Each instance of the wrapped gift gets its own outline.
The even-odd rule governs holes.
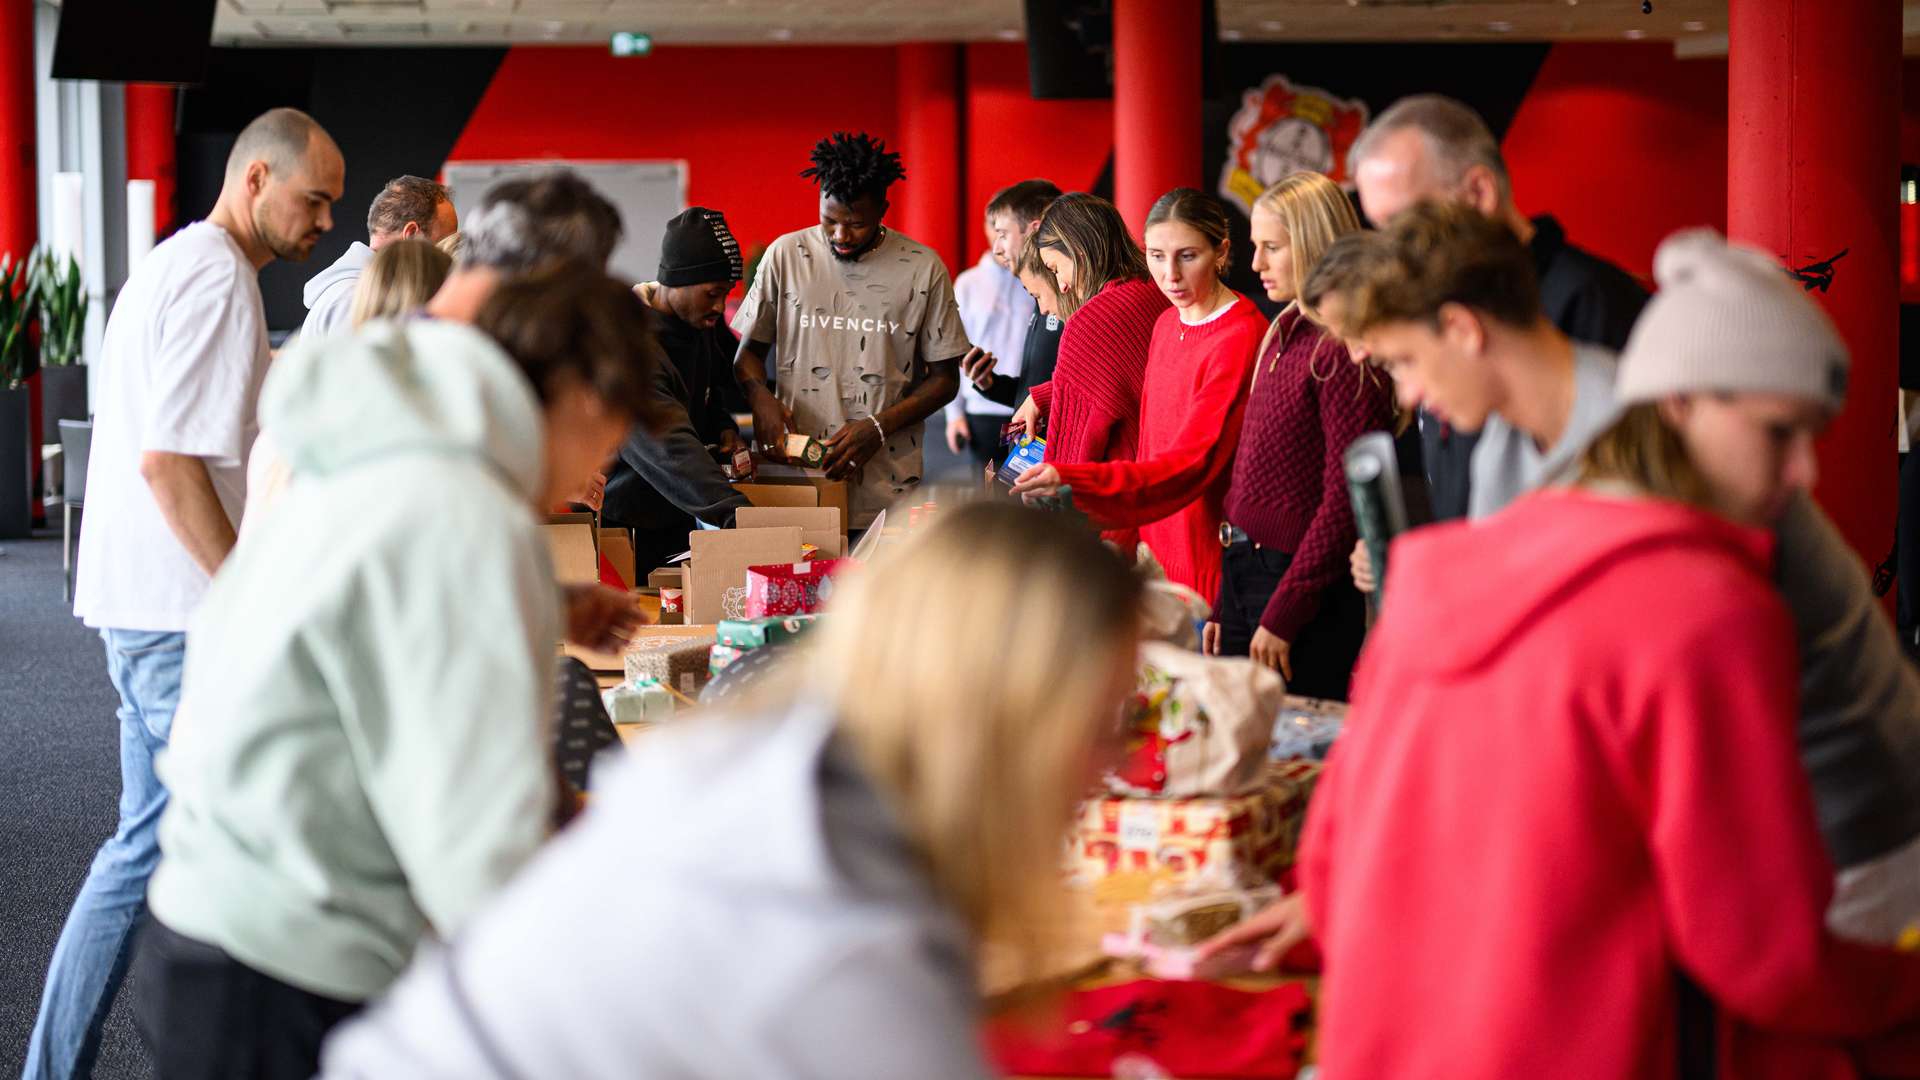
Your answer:
[[[1274,724],[1270,755],[1273,761],[1284,761],[1297,759],[1324,760],[1333,743],[1342,731],[1349,707],[1343,703],[1290,695],[1283,699],[1281,711]]]
[[[709,678],[709,650],[714,640],[711,635],[697,634],[682,637],[670,636],[643,637],[630,644],[623,656],[626,681],[637,685],[648,679],[669,686],[689,698],[696,697]]]
[[[622,683],[603,692],[602,697],[609,716],[615,724],[651,723],[673,718],[676,701],[664,685],[651,677],[634,682]]]
[[[1090,800],[1082,808],[1070,861],[1077,876],[1092,885],[1115,875],[1142,875],[1162,884],[1212,883],[1223,887],[1275,880],[1292,865],[1309,798],[1322,768],[1316,761],[1290,761],[1269,766],[1258,789],[1239,797],[1178,799],[1111,797]]]
[[[716,676],[728,666],[746,654],[749,650],[721,644],[714,644],[709,651],[709,676]]]
[[[835,576],[850,564],[849,560],[828,559],[817,561],[747,567],[745,613],[748,619],[814,614],[831,598]]]
[[[783,616],[735,620],[724,620],[718,624],[717,644],[743,651],[793,641],[817,623],[818,616],[810,615]]]

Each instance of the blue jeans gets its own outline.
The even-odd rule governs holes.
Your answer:
[[[184,633],[103,630],[110,677],[123,702],[118,712],[122,785],[117,829],[97,852],[55,948],[28,1050],[24,1076],[29,1080],[90,1076],[98,1050],[102,1029],[130,961],[135,931],[145,915],[147,883],[159,860],[157,826],[168,797],[154,770],[155,757],[166,746],[180,693],[185,646]]]

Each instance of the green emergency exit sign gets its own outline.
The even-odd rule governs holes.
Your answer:
[[[650,35],[645,33],[616,32],[611,35],[610,49],[614,57],[636,57],[649,55],[653,46],[653,41]]]

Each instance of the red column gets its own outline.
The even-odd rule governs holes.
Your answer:
[[[16,261],[28,253],[37,240],[36,116],[34,76],[34,0],[0,0],[0,253],[10,253]]]
[[[899,46],[898,87],[900,146],[907,178],[896,190],[898,227],[906,234],[940,254],[953,274],[963,248],[961,241],[960,171],[959,46],[951,43],[912,43]]]
[[[1821,441],[1818,497],[1857,552],[1872,566],[1884,559],[1892,546],[1896,507],[1896,394],[1898,383],[1899,122],[1901,63],[1901,6],[1891,0],[1731,0],[1729,11],[1729,235],[1777,255],[1796,269],[1837,256],[1829,289],[1812,293],[1830,313],[1851,349],[1852,371],[1847,407]]]
[[[145,179],[155,181],[155,240],[164,239],[174,221],[173,207],[177,178],[175,117],[175,88],[167,85],[129,83],[124,88],[125,131],[128,179]]]
[[[1182,186],[1202,187],[1201,82],[1203,12],[1199,0],[1115,0],[1113,7],[1113,50],[1116,206],[1138,236],[1152,203],[1170,189]]]

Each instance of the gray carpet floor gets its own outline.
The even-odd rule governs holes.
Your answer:
[[[96,848],[113,829],[119,789],[116,694],[109,682],[101,640],[75,619],[62,599],[61,552],[57,529],[50,538],[0,542],[0,707],[0,1078],[19,1077],[48,961],[72,899]],[[128,994],[123,992],[108,1022],[94,1077],[116,1080],[151,1076],[153,1068],[132,1026]]]

